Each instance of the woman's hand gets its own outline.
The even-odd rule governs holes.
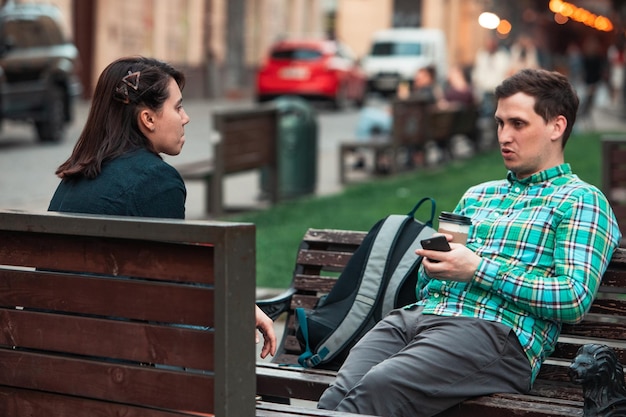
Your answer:
[[[262,350],[260,356],[264,359],[268,354],[275,355],[277,346],[276,337],[274,330],[273,323],[270,317],[265,314],[256,304],[255,306],[256,328],[263,336],[264,341]],[[260,343],[260,338],[258,333],[256,333],[256,343]]]

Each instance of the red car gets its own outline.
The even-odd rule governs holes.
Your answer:
[[[352,54],[345,45],[335,41],[327,40],[285,40],[277,43],[272,46],[265,64],[259,69],[256,79],[256,95],[257,101],[262,102],[284,95],[295,95],[310,99],[330,100],[337,109],[344,109],[351,100],[359,107],[363,105],[367,94],[367,77]]]

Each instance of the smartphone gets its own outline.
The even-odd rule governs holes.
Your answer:
[[[445,236],[443,235],[438,235],[427,239],[421,240],[422,249],[441,251],[450,251],[451,249]]]

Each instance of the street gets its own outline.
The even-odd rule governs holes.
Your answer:
[[[69,156],[85,122],[89,107],[89,102],[79,101],[76,106],[76,118],[68,129],[65,140],[57,144],[41,144],[37,142],[31,125],[5,122],[0,133],[0,209],[45,210],[59,180],[53,172]],[[352,108],[342,112],[335,112],[325,106],[316,106],[318,125],[318,155],[317,192],[322,195],[339,191],[337,152],[338,142],[353,138],[359,110]],[[174,157],[165,155],[163,159],[175,166],[179,163],[191,161],[211,156],[211,148],[209,139],[212,126],[211,111],[223,109],[254,106],[250,101],[229,101],[187,100],[184,106],[192,121],[185,127],[186,143],[180,155]],[[226,179],[225,202],[236,206],[254,205],[258,195],[258,172],[231,175]],[[187,219],[203,218],[203,188],[200,184],[188,183]]]

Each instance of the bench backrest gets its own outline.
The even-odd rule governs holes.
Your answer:
[[[392,129],[392,141],[394,145],[401,146],[411,145],[416,146],[422,146],[431,140],[438,142],[447,142],[456,134],[462,134],[467,136],[475,142],[477,134],[478,109],[473,106],[466,106],[452,103],[445,107],[440,107],[412,98],[407,99],[395,99],[392,103],[393,124]]]
[[[429,109],[430,105],[421,100],[417,100],[413,98],[405,99],[394,99],[392,103],[392,116],[393,122],[392,126],[391,139],[394,146],[422,146],[429,140],[429,127],[430,121],[428,117]]]
[[[234,173],[264,167],[275,168],[277,161],[278,110],[269,106],[261,108],[215,112],[213,116],[214,129],[221,134],[221,140],[215,149],[216,154],[214,157],[217,168],[221,169],[224,174]]]
[[[297,359],[301,352],[300,346],[295,336],[295,324],[294,309],[298,307],[313,308],[320,297],[326,294],[332,289],[337,277],[365,236],[367,232],[323,229],[309,229],[305,234],[297,255],[293,284],[295,290],[288,313],[286,328],[279,351],[273,362],[278,363],[297,364]],[[546,380],[565,382],[569,380],[566,369],[581,345],[588,343],[608,344],[615,349],[622,364],[626,364],[626,249],[620,247],[615,253],[603,278],[602,285],[590,312],[581,324],[573,325],[564,325],[556,350],[542,368],[540,378]],[[579,386],[572,390],[579,400],[581,390]],[[546,389],[539,383],[537,389]]]
[[[254,415],[255,375],[254,362],[255,227],[250,224],[119,217],[0,211],[0,397],[0,416],[138,415],[156,417],[188,414],[184,412],[209,413],[224,417]]]

